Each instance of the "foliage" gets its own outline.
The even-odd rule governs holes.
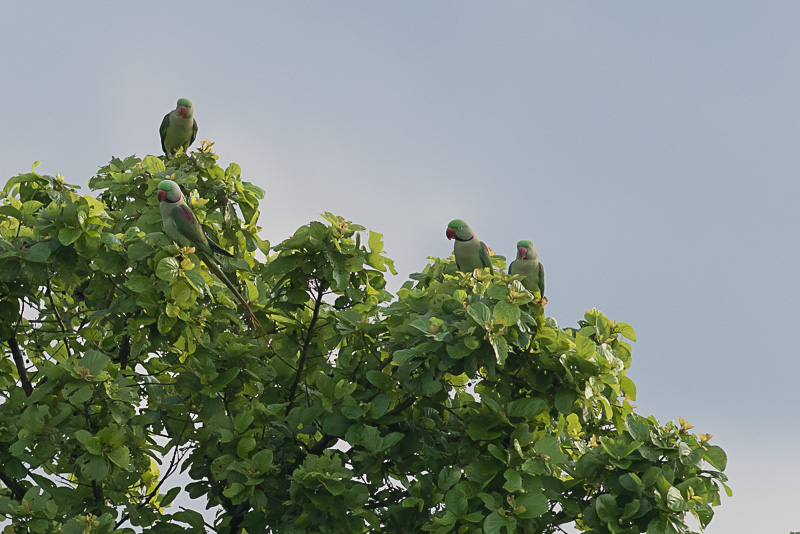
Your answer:
[[[724,483],[725,453],[683,422],[662,424],[633,412],[636,387],[627,376],[634,330],[592,309],[575,328],[560,328],[516,278],[499,271],[462,274],[449,259],[435,259],[393,296],[385,288],[384,273],[394,265],[383,253],[382,236],[331,214],[306,225],[274,248],[257,236],[258,204],[265,192],[242,179],[238,164],[221,169],[207,143],[201,151],[165,161],[156,157],[114,159],[88,182],[97,195],[80,195],[61,178],[29,173],[12,178],[4,187],[0,224],[0,336],[5,356],[0,362],[0,482],[0,515],[31,532],[205,532],[208,527],[198,511],[174,504],[190,497],[221,509],[213,526],[218,532],[343,533],[367,532],[550,533],[567,523],[602,534],[687,532],[687,512],[703,527],[710,521]],[[250,327],[226,287],[209,274],[191,248],[180,248],[163,234],[155,189],[164,177],[175,179],[192,198],[194,209],[209,234],[238,258],[223,261],[268,334]],[[193,482],[176,487],[169,477],[180,467]]]

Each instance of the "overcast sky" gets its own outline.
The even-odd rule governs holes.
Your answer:
[[[682,416],[728,452],[733,499],[723,499],[708,534],[800,531],[797,448],[800,437],[797,408],[800,223],[798,212],[800,56],[800,2],[426,2],[393,2],[147,3],[0,3],[0,182],[42,161],[39,173],[65,175],[70,183],[84,184],[112,156],[159,154],[158,124],[180,96],[193,100],[200,139],[212,139],[223,164],[239,162],[244,178],[267,190],[261,216],[262,236],[275,244],[326,210],[385,234],[386,248],[401,273],[390,283],[393,289],[425,265],[427,256],[447,256],[453,251],[444,229],[452,218],[464,218],[496,253],[512,256],[518,239],[532,239],[547,270],[548,314],[570,327],[591,307],[635,326],[638,336],[630,375],[637,383],[639,412],[665,421]]]

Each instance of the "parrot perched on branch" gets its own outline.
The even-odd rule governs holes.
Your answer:
[[[509,274],[515,274],[520,275],[520,281],[525,288],[533,294],[540,298],[544,297],[545,286],[543,265],[539,262],[537,253],[532,242],[528,240],[522,240],[517,243],[517,254],[516,259],[509,265]]]
[[[447,228],[446,233],[448,239],[455,239],[454,248],[454,254],[457,266],[460,271],[469,273],[475,269],[488,267],[493,271],[489,256],[488,247],[481,241],[477,237],[469,225],[464,221],[460,219],[455,219],[449,223]]]
[[[188,98],[182,98],[177,101],[177,107],[165,116],[161,124],[160,129],[161,146],[166,156],[172,158],[179,149],[187,151],[196,138],[198,127],[193,115],[193,104]]]
[[[201,226],[177,183],[171,180],[162,180],[158,186],[158,196],[164,229],[167,235],[182,246],[192,246],[198,251],[208,267],[228,288],[242,305],[255,325],[263,330],[259,322],[255,317],[248,304],[232,283],[223,272],[214,258],[214,252],[230,257],[234,256],[205,235]]]

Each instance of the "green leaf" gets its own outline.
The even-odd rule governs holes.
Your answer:
[[[566,462],[569,458],[562,452],[559,440],[554,436],[545,436],[537,441],[533,448],[539,455],[546,455],[551,463],[558,464]]]
[[[338,414],[334,414],[327,417],[323,422],[323,432],[330,435],[340,437],[345,435],[352,423],[347,417]]]
[[[24,202],[21,211],[23,215],[31,215],[37,212],[43,205],[43,203],[36,200],[30,200]]]
[[[496,360],[499,365],[504,365],[508,354],[508,346],[507,342],[504,337],[498,337],[496,338],[492,338],[490,341],[495,353]]]
[[[166,168],[163,162],[160,158],[151,155],[147,155],[142,161],[142,167],[146,170],[151,174],[157,174],[165,171]]]
[[[485,534],[501,534],[504,527],[506,528],[508,533],[516,532],[516,521],[510,517],[502,517],[496,510],[484,519],[483,529]]]
[[[461,478],[462,474],[460,469],[452,466],[445,466],[440,471],[437,478],[437,485],[443,490],[447,490],[454,486]]]
[[[383,239],[383,235],[376,232],[370,231],[369,233],[368,246],[370,251],[374,253],[378,253],[382,252],[384,248]]]
[[[252,459],[252,462],[256,469],[258,474],[263,474],[268,472],[272,470],[273,455],[273,451],[269,449],[264,449],[255,454]]]
[[[239,375],[241,371],[239,367],[232,367],[227,369],[223,372],[218,375],[213,381],[209,387],[209,392],[215,392],[220,391],[226,386],[230,383]]]
[[[617,524],[618,520],[618,506],[616,500],[612,495],[605,494],[598,497],[595,502],[595,507],[597,515],[601,520],[607,523]]]
[[[522,480],[521,476],[517,470],[513,469],[507,469],[504,473],[504,477],[506,481],[503,487],[505,490],[512,493],[521,489],[522,485]]]
[[[470,304],[467,308],[467,314],[482,327],[486,324],[490,323],[492,319],[492,313],[488,307],[481,302],[476,302],[478,303]]]
[[[109,364],[111,360],[108,356],[98,351],[91,350],[86,352],[86,355],[79,360],[80,365],[88,369],[91,374],[95,376],[100,374]]]
[[[703,458],[704,450],[699,447],[693,450],[686,442],[681,442],[678,447],[680,461],[685,465],[690,466],[695,465]]]
[[[368,450],[372,452],[377,452],[383,449],[383,441],[380,435],[380,431],[375,427],[367,425],[354,425],[349,428],[345,437],[348,442],[365,447]]]
[[[725,470],[727,463],[727,455],[721,447],[714,445],[712,446],[708,446],[703,456],[703,458],[711,464],[715,468],[721,471]]]
[[[0,206],[0,215],[6,215],[10,217],[18,220],[23,222],[23,216],[21,212],[16,208],[12,206],[8,205],[3,205],[5,206]]]
[[[672,485],[667,492],[666,501],[667,506],[670,510],[678,512],[688,510],[688,503],[684,499],[679,490]]]
[[[538,517],[547,512],[549,508],[549,502],[543,493],[537,492],[532,493],[525,493],[515,498],[515,511],[522,519],[528,519]]]
[[[520,319],[520,307],[506,300],[501,300],[494,306],[493,315],[495,322],[507,326],[512,326],[517,324]]]
[[[648,524],[646,534],[673,534],[677,532],[672,526],[667,518],[662,517],[658,517],[651,520]]]
[[[80,429],[75,432],[75,436],[78,441],[83,444],[86,444],[93,436],[91,433],[83,429]]]
[[[343,406],[341,409],[342,414],[346,417],[351,420],[356,420],[360,418],[365,414],[365,410],[359,406]]]
[[[622,486],[627,490],[639,496],[641,495],[644,490],[644,485],[639,477],[634,473],[625,473],[619,477],[619,481]]]
[[[354,484],[344,495],[344,500],[345,506],[349,509],[358,509],[368,502],[371,495],[368,487],[363,484]]]
[[[239,413],[234,420],[234,428],[237,432],[242,433],[246,431],[254,421],[254,417],[253,413],[249,411]],[[236,370],[236,374],[232,375],[234,376],[238,375],[239,370],[235,368],[231,368]]]
[[[473,351],[478,349],[480,345],[480,341],[474,337],[468,336],[463,339],[463,341],[466,347]]]
[[[101,457],[92,455],[88,455],[81,465],[81,473],[88,479],[98,481],[102,480],[107,476],[109,469],[107,462]]]
[[[661,477],[662,471],[660,467],[654,466],[647,469],[644,474],[642,478],[642,483],[646,488],[652,486]]]
[[[628,519],[636,515],[639,510],[641,506],[641,501],[637,500],[633,500],[625,505],[622,516],[621,515],[620,519]]]
[[[244,486],[240,483],[233,483],[223,491],[224,495],[229,498],[233,498],[244,490]]]
[[[447,345],[446,349],[449,356],[454,359],[461,359],[467,356],[473,352],[472,350],[462,343],[459,343],[455,345]]]
[[[170,317],[165,313],[163,313],[158,316],[157,328],[159,332],[163,334],[169,332],[178,320],[174,317]]]
[[[412,349],[401,349],[394,352],[392,357],[393,363],[399,366],[408,364],[416,356],[416,352]]]
[[[635,414],[629,414],[624,421],[629,434],[637,441],[645,442],[649,442],[651,428],[649,422],[644,418]]]
[[[156,276],[162,280],[171,281],[175,280],[178,276],[180,270],[180,266],[177,260],[172,257],[165,257],[160,260],[156,269]]]
[[[256,446],[256,442],[254,438],[250,436],[246,436],[240,440],[237,446],[237,454],[239,457],[246,458],[250,451],[254,450]]]
[[[22,413],[21,420],[24,428],[34,434],[38,434],[44,427],[45,423],[45,417],[48,412],[47,406],[31,406]]]
[[[447,492],[445,500],[445,509],[456,517],[460,517],[466,515],[468,511],[468,500],[465,492],[459,488],[455,488]]]
[[[106,455],[112,462],[123,469],[128,467],[130,460],[130,450],[125,446],[123,445],[115,449],[110,453]]]
[[[151,255],[154,250],[148,243],[142,241],[138,241],[130,245],[127,249],[127,254],[129,259],[133,261],[139,261]]]
[[[628,395],[631,400],[635,401],[637,392],[635,384],[628,376],[622,376],[620,379],[620,388],[623,393]]]
[[[45,242],[39,242],[27,249],[24,258],[26,261],[38,263],[43,263],[49,258],[51,251],[49,244]]]
[[[170,505],[178,495],[182,488],[179,486],[170,489],[166,494],[159,495],[158,503],[160,507],[166,507]]]
[[[372,370],[374,371],[367,371],[366,376],[367,380],[372,384],[380,389],[384,391],[391,391],[395,386],[395,380],[388,375],[382,372]]]
[[[68,228],[62,228],[58,234],[58,238],[61,244],[65,246],[71,245],[73,243],[80,237],[82,233],[82,229]]]
[[[502,285],[498,284],[491,284],[486,291],[486,295],[491,299],[498,300],[498,301],[506,299],[509,295],[508,288]]]
[[[506,410],[507,417],[522,417],[528,419],[532,418],[546,411],[548,407],[546,402],[542,399],[538,398],[522,398],[508,403]]]
[[[171,286],[171,298],[177,303],[186,307],[194,302],[193,292],[189,285],[184,280],[180,280]]]
[[[135,293],[142,293],[152,285],[151,279],[147,276],[141,275],[131,275],[124,283],[123,285]]]
[[[574,403],[578,398],[578,394],[572,390],[566,389],[562,389],[556,393],[555,400],[555,406],[558,411],[563,414],[568,415],[572,413],[572,408]]]
[[[636,336],[635,332],[633,328],[630,324],[623,322],[618,322],[613,325],[612,330],[614,332],[620,334],[624,337],[632,341],[636,342]]]
[[[73,393],[66,395],[67,400],[72,404],[81,404],[87,401],[92,398],[93,392],[92,387],[88,385],[84,385],[77,388]]]

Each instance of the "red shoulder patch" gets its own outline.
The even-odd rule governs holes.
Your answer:
[[[195,219],[192,212],[187,208],[185,206],[181,206],[177,208],[178,213],[187,220],[190,224],[195,224]]]

